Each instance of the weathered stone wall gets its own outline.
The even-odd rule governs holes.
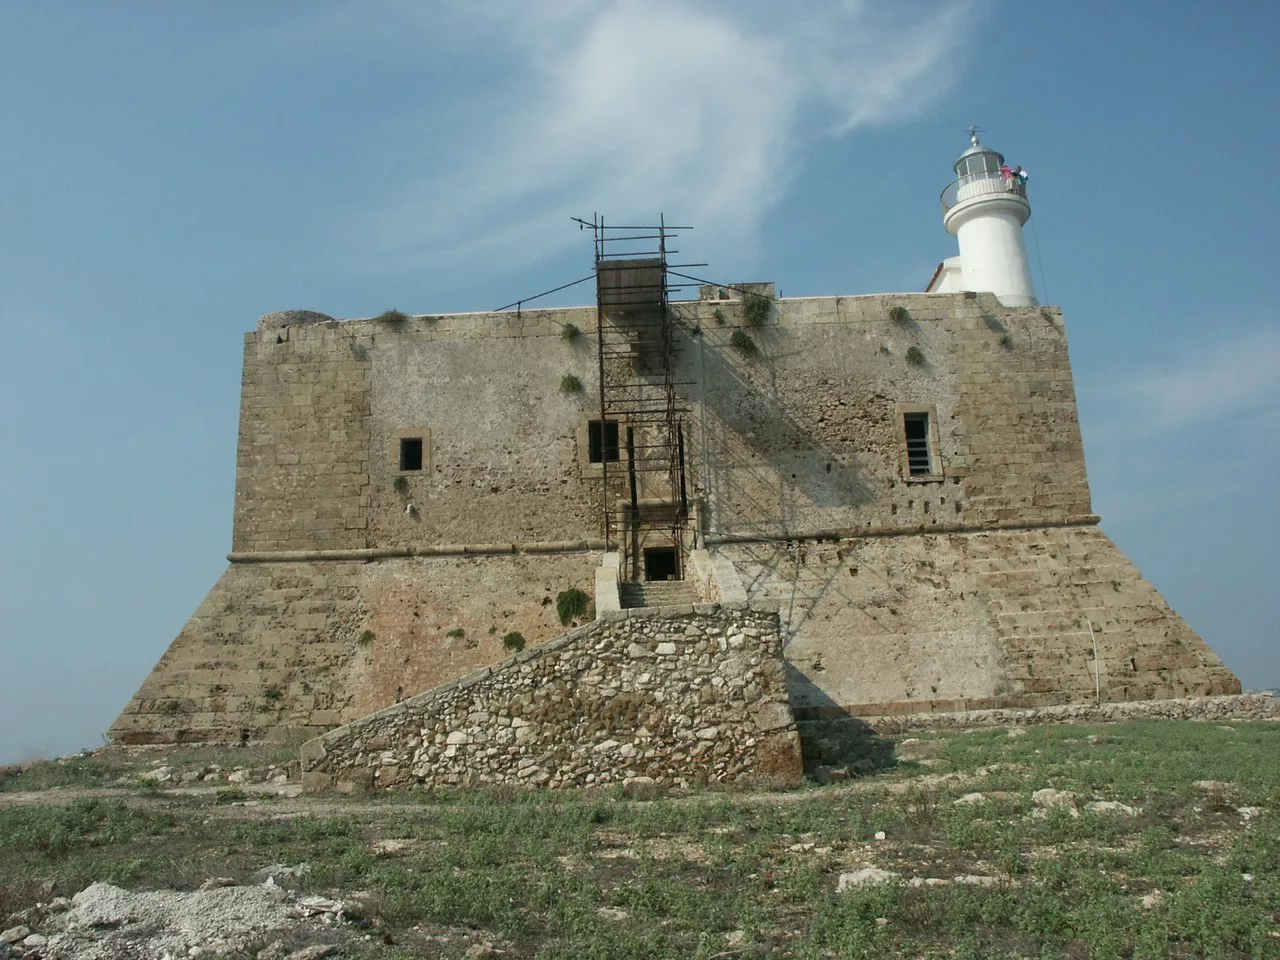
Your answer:
[[[802,774],[800,744],[788,702],[776,612],[700,604],[695,608],[663,608],[623,611],[460,680],[340,728],[303,745],[303,782],[312,790],[344,783],[392,788],[495,784],[559,787],[623,783],[640,778],[676,784],[774,778],[796,779]]]
[[[369,395],[371,383],[367,349],[372,339],[357,326],[332,323],[246,333],[239,437],[233,541],[235,551],[317,550],[366,547],[368,521]]]
[[[835,709],[874,715],[1061,703],[1095,698],[1094,639],[1098,646],[1097,681],[1103,700],[1116,701],[1239,693],[1239,682],[1096,525],[958,534],[875,537],[838,541],[722,545],[716,550],[734,561],[751,597],[778,600],[782,611],[785,654],[792,669],[793,702],[800,714]]]
[[[1113,700],[1233,692],[1239,683],[1093,524],[1064,327],[1056,309],[1005,309],[992,296],[956,294],[784,299],[753,337],[759,352],[745,356],[729,343],[743,319],[740,301],[676,304],[689,490],[704,540],[736,563],[749,597],[780,599],[797,706],[879,713],[1060,702],[1094,694],[1093,651],[1083,617],[1095,625],[1103,697]],[[500,636],[517,629],[532,643],[557,635],[553,595],[570,585],[592,592],[600,533],[599,467],[587,464],[586,421],[599,415],[594,308],[338,322],[268,323],[246,337],[232,569],[217,586],[112,729],[131,740],[222,738],[342,722],[501,659]],[[930,412],[934,473],[910,476],[901,417],[905,410]],[[400,471],[398,441],[408,435],[424,439],[423,470]],[[560,390],[567,373],[582,381],[581,394]]]
[[[423,557],[361,562],[236,563],[227,570],[113,725],[111,735],[123,742],[237,741],[314,734],[462,676],[504,657],[502,637],[520,631],[531,647],[563,633],[555,608],[555,595],[571,586],[590,591],[597,556],[582,552],[542,555]]]
[[[972,528],[996,522],[1069,522],[1089,516],[1090,505],[1064,329],[1054,309],[1004,309],[993,297],[947,294],[781,300],[772,323],[752,332],[760,353],[746,357],[728,343],[740,319],[737,301],[678,304],[681,393],[691,409],[685,431],[690,483],[708,533],[802,536],[828,532]],[[599,415],[593,310],[574,309],[409,318],[401,322],[353,321],[261,330],[247,335],[235,540],[236,552],[576,540],[599,537],[600,485],[584,451],[586,420]],[[906,470],[902,406],[930,410],[936,435],[934,474],[912,478]],[[425,438],[424,470],[400,472],[397,442],[405,435]],[[560,381],[569,373],[580,379],[582,393],[564,393]],[[584,332],[569,341],[560,334],[568,322]],[[889,318],[894,305],[908,309],[906,322]]]
[[[688,448],[695,492],[704,499],[708,535],[743,534],[794,537],[825,532],[973,528],[1000,521],[1060,522],[1088,517],[1091,509],[1064,327],[1056,309],[1005,309],[993,297],[956,294],[794,299],[780,302],[774,322],[752,332],[760,353],[746,356],[730,346],[738,305],[707,303],[679,307],[702,332],[685,343],[678,379],[695,382]],[[934,475],[914,478],[907,472],[901,406],[930,411],[936,433]],[[906,308],[909,319],[897,322],[889,315],[894,305]],[[719,325],[712,312],[718,308],[729,322]],[[907,353],[919,350],[917,363]]]
[[[1280,722],[1280,704],[1273,693],[1252,694],[1123,702],[1079,703],[1030,709],[993,709],[869,718],[869,724],[880,734],[893,734],[910,731],[1038,724],[1118,722],[1150,718],[1219,722],[1231,720]]]

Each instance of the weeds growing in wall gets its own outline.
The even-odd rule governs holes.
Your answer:
[[[1001,335],[999,339],[999,343],[1004,349],[1009,350],[1013,349],[1014,341],[1011,335],[1006,332]]]
[[[388,309],[374,318],[374,322],[396,325],[402,324],[409,319],[408,315],[396,309]]]
[[[364,630],[357,640],[357,644],[363,647],[367,647],[371,645],[376,638],[374,633],[370,630]]]
[[[901,305],[896,305],[889,309],[889,318],[894,322],[900,324],[905,324],[909,322],[911,318],[908,309]]]
[[[562,325],[560,335],[563,340],[567,342],[574,342],[581,334],[581,330],[577,325],[571,322],[567,322]]]
[[[567,374],[561,379],[560,386],[561,392],[567,394],[579,394],[583,392],[583,384],[580,378],[572,374]]]
[[[914,366],[921,366],[925,361],[925,356],[918,346],[912,346],[905,352],[905,358],[908,363]]]
[[[755,356],[759,351],[758,346],[753,338],[743,330],[737,328],[730,337],[730,345],[735,349],[745,356]]]
[[[465,637],[465,630],[459,626],[450,630],[446,633],[446,637],[452,639],[460,639]]]
[[[399,494],[403,494],[407,492],[408,488],[408,482],[406,477],[402,476],[396,476],[392,482],[393,490]]]
[[[573,620],[585,618],[590,605],[590,597],[583,591],[577,588],[571,588],[558,594],[556,600],[557,614],[562,625],[569,625]]]
[[[744,325],[749,328],[756,329],[762,327],[768,322],[771,312],[771,299],[756,293],[747,293],[744,298],[743,309]]]
[[[724,325],[726,322],[726,318],[722,309],[717,306],[713,311],[713,317],[717,325]]]
[[[526,644],[525,637],[519,632],[513,631],[506,634],[503,638],[502,643],[504,649],[510,652],[517,653],[523,650]]]

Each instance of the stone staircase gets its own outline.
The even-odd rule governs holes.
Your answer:
[[[699,601],[695,583],[687,581],[661,581],[631,582],[623,581],[619,583],[619,595],[621,606],[625,608],[672,606],[692,604]]]

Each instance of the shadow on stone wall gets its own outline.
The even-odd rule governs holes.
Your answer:
[[[883,739],[869,723],[848,714],[831,698],[791,664],[786,664],[787,681],[792,703],[802,702],[808,706],[795,710],[805,776],[823,783],[853,777],[864,776],[897,766],[893,740]]]

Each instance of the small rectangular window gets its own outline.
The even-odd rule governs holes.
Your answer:
[[[420,471],[423,467],[423,438],[400,438],[400,445],[399,470],[404,471]]]
[[[617,421],[611,420],[594,420],[589,422],[588,429],[589,463],[613,462],[620,460],[619,443],[619,425]]]
[[[905,413],[904,418],[904,428],[906,440],[909,472],[912,477],[933,474],[929,437],[929,413]]]

